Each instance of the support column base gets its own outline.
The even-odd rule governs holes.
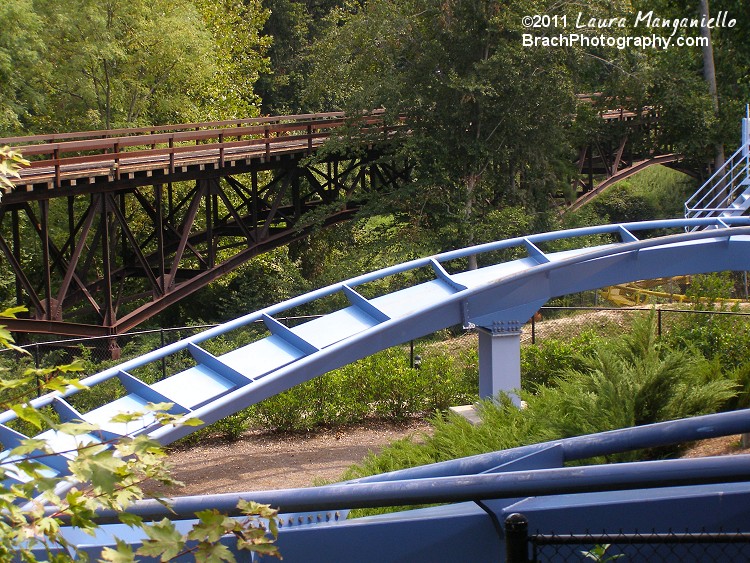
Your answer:
[[[501,330],[478,327],[479,339],[479,390],[480,398],[494,398],[501,392],[508,394],[515,405],[520,406],[520,399],[516,393],[521,389],[520,362],[520,330]]]

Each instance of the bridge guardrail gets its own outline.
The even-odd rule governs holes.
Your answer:
[[[46,171],[53,180],[55,187],[60,187],[66,168],[89,164],[93,167],[112,166],[113,179],[119,178],[119,167],[125,163],[142,167],[162,168],[168,160],[170,172],[174,172],[175,160],[191,157],[215,160],[222,166],[227,152],[241,153],[244,148],[270,157],[272,152],[301,147],[310,151],[322,140],[327,139],[333,130],[343,127],[349,119],[342,111],[328,113],[298,115],[156,127],[95,131],[47,136],[14,137],[0,139],[0,145],[11,145],[32,163],[21,172],[21,177],[13,180],[16,186],[28,185],[36,175]],[[386,133],[396,129],[383,123],[381,111],[367,113],[360,118],[365,130],[382,125]]]

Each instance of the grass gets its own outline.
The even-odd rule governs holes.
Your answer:
[[[609,188],[578,211],[590,214],[589,207],[598,217],[607,217],[610,222],[620,222],[646,220],[656,218],[678,218],[684,215],[684,202],[698,187],[697,181],[686,175],[665,166],[658,165],[649,167]]]

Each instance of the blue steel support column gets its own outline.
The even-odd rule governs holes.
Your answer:
[[[747,117],[742,119],[742,154],[745,160],[745,169],[746,175],[750,175],[750,106],[747,107]]]
[[[492,327],[478,327],[479,339],[479,393],[481,398],[488,398],[495,397],[500,391],[509,393],[514,403],[520,406],[520,398],[510,393],[521,388],[520,369],[520,349],[521,323],[517,321],[498,321],[493,323]]]

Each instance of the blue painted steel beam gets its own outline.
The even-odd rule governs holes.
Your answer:
[[[161,501],[145,500],[129,508],[128,512],[149,519],[160,519],[171,515],[176,518],[193,517],[196,511],[212,508],[230,514],[239,515],[236,508],[238,499],[244,499],[274,506],[284,513],[323,511],[357,508],[445,503],[580,493],[615,491],[721,483],[747,482],[750,471],[750,454],[733,456],[694,458],[516,471],[394,481],[349,483],[316,487],[267,491],[254,491],[242,494],[212,495],[169,499],[169,509]],[[98,512],[99,522],[119,522],[119,510]]]
[[[85,379],[84,384],[91,386],[115,377],[118,370],[128,371],[159,360],[184,349],[191,343],[196,344],[261,320],[263,315],[272,316],[281,314],[290,309],[344,291],[344,285],[351,288],[397,274],[431,265],[433,260],[442,263],[504,249],[523,246],[528,242],[535,244],[601,234],[619,234],[623,229],[630,231],[717,226],[717,219],[667,220],[597,226],[545,233],[501,241],[448,252],[432,257],[415,260],[356,277],[297,297],[259,311],[242,316],[234,320],[172,344]],[[723,236],[734,236],[746,233],[740,227],[750,226],[750,217],[727,218],[725,222],[737,229],[736,233],[719,233],[715,232],[687,233],[686,237],[671,239],[676,242]],[[573,263],[621,252],[637,251],[639,247],[617,248],[613,247],[599,248],[597,253],[573,257]],[[50,395],[59,395],[55,392],[32,401],[32,406],[44,406],[51,401]],[[643,240],[643,248],[665,244],[665,238]],[[12,413],[0,413],[0,423],[4,423],[13,418]],[[552,269],[559,265],[563,265],[561,261],[543,265]],[[70,389],[65,396],[75,393],[76,389]]]
[[[636,450],[671,445],[708,438],[750,432],[750,410],[740,410],[556,440],[401,470],[310,489],[295,489],[266,492],[253,491],[218,495],[171,498],[169,510],[155,500],[138,503],[135,510],[143,516],[164,517],[171,513],[185,518],[210,506],[232,513],[241,498],[266,502],[290,512],[318,511],[392,505],[458,501],[577,492],[576,486],[591,491],[664,486],[664,479],[683,484],[747,480],[750,473],[750,455],[713,458],[648,462],[554,469],[548,463],[555,459],[560,467],[566,462]],[[116,513],[101,512],[100,517],[105,521],[116,517]],[[532,476],[527,471],[540,467],[545,468]]]
[[[184,372],[153,385],[154,390],[169,399],[171,392],[181,399],[175,401],[190,411],[185,416],[210,423],[312,378],[387,348],[456,324],[490,326],[496,323],[525,321],[549,298],[599,286],[670,275],[750,268],[750,218],[727,217],[721,223],[714,219],[669,220],[599,226],[526,236],[440,254],[352,278],[237,319],[83,380],[84,384],[92,386],[161,359],[186,349],[193,351],[198,365]],[[198,344],[259,320],[265,321],[273,335],[217,358],[199,352]],[[339,293],[346,295],[354,305],[290,329],[278,324],[274,317],[290,309]],[[356,297],[356,286],[419,268],[432,269],[434,280],[364,301]],[[448,275],[444,265],[452,261],[511,247],[526,248],[531,257]],[[558,252],[542,251],[545,243],[605,233],[622,242]],[[167,426],[153,430],[148,420],[138,429],[167,444],[194,431],[192,426]],[[677,234],[640,240],[633,233],[655,229],[681,229]],[[78,391],[71,389],[66,394],[52,393],[30,402],[37,409]],[[117,405],[140,404],[144,398],[136,390],[131,399],[119,399]],[[0,413],[0,425],[15,418],[15,412]],[[110,411],[106,405],[93,415],[96,421]],[[200,380],[214,390],[205,399]],[[228,367],[223,374],[234,376],[227,379],[219,375],[220,362]],[[693,227],[704,227],[704,231],[682,232]],[[186,390],[183,381],[197,382]],[[331,329],[336,336],[331,340],[325,340]],[[314,328],[328,324],[328,331]],[[262,353],[252,354],[261,345]],[[712,228],[725,224],[732,228]],[[312,342],[325,341],[320,347]]]

